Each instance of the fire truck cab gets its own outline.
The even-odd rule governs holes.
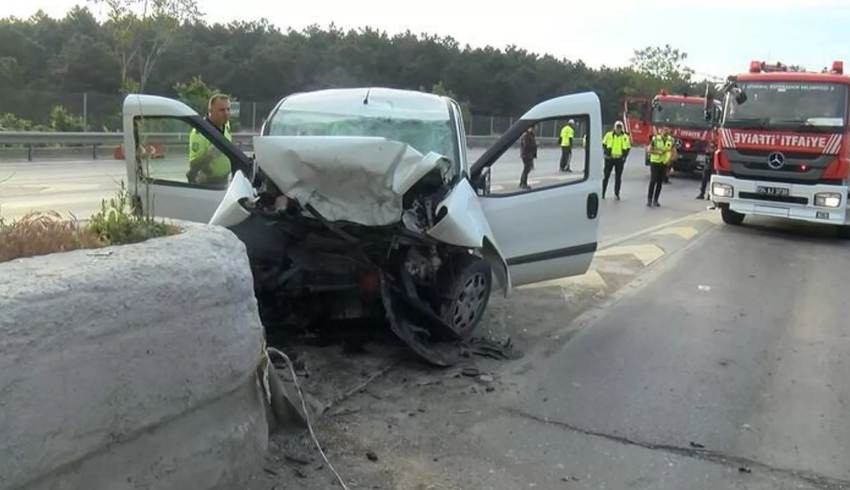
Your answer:
[[[848,176],[850,172],[848,121],[850,77],[843,74],[843,62],[835,61],[831,68],[818,72],[799,71],[782,64],[771,65],[753,60],[748,73],[730,77],[722,89],[724,96],[722,115],[716,135],[716,150],[713,156],[715,174],[712,178],[710,189],[712,199],[720,208],[724,222],[735,225],[741,224],[747,215],[771,216],[837,225],[841,236],[850,236],[850,217],[848,213]]]
[[[651,99],[636,97],[629,97],[625,99],[624,116],[626,130],[630,135],[633,143],[647,145],[655,131],[668,126],[676,140],[677,158],[672,164],[674,170],[688,172],[702,169],[704,165],[711,164],[713,133],[711,127],[712,121],[705,119],[705,98],[686,95],[671,95],[662,90],[658,95]],[[719,110],[719,101],[712,101]]]

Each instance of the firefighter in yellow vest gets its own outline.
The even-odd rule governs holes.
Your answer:
[[[660,207],[659,200],[662,187],[667,170],[667,166],[672,154],[673,146],[673,139],[669,135],[669,128],[665,128],[663,132],[658,132],[652,136],[648,147],[650,163],[651,175],[647,197],[647,207]]]
[[[615,170],[615,183],[614,188],[616,199],[620,201],[620,192],[623,169],[630,150],[630,138],[628,134],[624,132],[624,127],[622,121],[617,121],[614,125],[614,129],[605,134],[602,141],[605,160],[602,193],[602,198],[605,199],[608,183],[612,170]]]
[[[559,139],[562,153],[559,167],[561,172],[571,172],[570,165],[572,150],[572,140],[575,134],[575,121],[571,118],[561,130]]]
[[[186,175],[189,183],[216,185],[227,185],[231,170],[231,160],[196,129],[192,129],[189,136],[189,158],[190,168]],[[226,95],[216,94],[210,98],[208,105],[208,112],[205,119],[216,129],[221,133],[226,140],[232,141],[229,121],[231,108],[230,98]]]

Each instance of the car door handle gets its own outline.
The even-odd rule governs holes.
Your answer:
[[[587,215],[588,219],[594,219],[598,216],[599,206],[599,199],[598,194],[594,192],[589,194],[587,198]]]

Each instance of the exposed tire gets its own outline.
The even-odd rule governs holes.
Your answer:
[[[838,238],[843,239],[850,239],[850,225],[841,225],[837,227],[837,234]]]
[[[742,224],[744,220],[745,215],[731,210],[728,206],[729,205],[721,207],[721,213],[723,222],[727,224],[737,226]]]
[[[454,262],[440,278],[440,315],[457,333],[461,338],[468,338],[477,326],[486,310],[492,287],[492,273],[489,263],[482,258],[472,255],[459,255],[454,258]]]

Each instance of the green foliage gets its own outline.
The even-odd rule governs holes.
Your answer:
[[[590,68],[580,60],[570,60],[530,52],[515,46],[474,48],[461,45],[451,37],[405,32],[392,35],[374,28],[342,29],[334,25],[282,31],[264,20],[221,24],[204,23],[194,0],[95,0],[94,5],[108,14],[105,21],[98,21],[87,8],[76,8],[59,20],[40,13],[26,19],[0,18],[0,85],[17,88],[0,92],[0,113],[9,112],[44,125],[51,107],[60,104],[79,115],[82,92],[89,92],[88,124],[98,129],[108,122],[99,113],[112,115],[120,110],[120,94],[140,91],[172,97],[183,91],[181,98],[203,88],[200,82],[244,101],[257,101],[257,119],[266,115],[276,101],[289,93],[327,88],[359,86],[380,86],[450,93],[469,114],[517,116],[542,99],[591,89],[600,95],[604,119],[609,123],[620,115],[623,95],[653,95],[662,87],[678,92],[691,85],[692,72],[685,66],[686,54],[671,47],[647,48],[636,52],[633,68]],[[252,105],[245,103],[242,108],[242,125],[251,125]],[[92,93],[102,94],[102,108],[92,110]],[[107,105],[106,94],[116,97]]]
[[[193,76],[190,82],[186,83],[176,83],[173,88],[179,99],[194,109],[200,114],[205,114],[207,111],[207,105],[210,98],[215,94],[221,92],[217,88],[208,86],[200,76]]]
[[[75,116],[69,113],[65,107],[59,105],[53,107],[50,112],[49,119],[49,125],[52,130],[61,132],[68,131],[83,131],[84,127],[83,122],[81,117]]]
[[[671,47],[668,43],[662,47],[655,46],[651,46],[638,50],[634,50],[634,55],[631,61],[638,72],[666,82],[690,81],[694,71],[684,65],[687,58],[687,53]]]
[[[17,117],[16,115],[9,113],[0,114],[0,131],[46,131],[51,128],[36,124],[29,120]]]
[[[131,196],[123,182],[115,197],[102,201],[100,211],[92,215],[87,225],[87,229],[98,236],[101,241],[111,245],[115,245],[139,242],[151,238],[169,235],[177,232],[177,228],[163,222],[157,222],[151,217],[134,212],[130,204]]]

